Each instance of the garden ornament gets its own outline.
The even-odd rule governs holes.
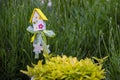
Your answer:
[[[45,21],[49,20],[47,18],[40,9],[36,8],[34,9],[29,22],[33,25],[31,26],[32,25],[28,26],[27,31],[28,31],[33,34],[32,38],[31,39],[32,44],[33,42],[33,47],[34,47],[33,51],[35,54],[35,59],[38,59],[39,58],[39,54],[41,53],[45,54],[43,53],[50,53],[49,46],[48,44],[47,46],[46,36],[50,37],[54,37],[55,35],[55,33],[51,30],[46,30],[46,25]]]

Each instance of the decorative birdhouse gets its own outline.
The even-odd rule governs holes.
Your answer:
[[[32,15],[30,19],[30,23],[33,25],[31,26],[32,25],[28,26],[27,31],[29,31],[29,32],[34,34],[31,39],[32,44],[33,42],[33,47],[34,47],[33,51],[35,54],[35,59],[38,59],[39,58],[39,54],[41,53],[46,54],[46,53],[50,53],[49,46],[48,44],[47,46],[46,36],[50,37],[54,37],[55,35],[55,33],[51,30],[46,30],[46,25],[44,21],[47,21],[48,20],[45,15],[44,15],[40,9],[36,8],[33,10],[33,11]]]
[[[36,7],[33,11],[33,12],[30,19],[30,23],[34,24],[33,25],[34,31],[45,30],[46,29],[46,25],[44,21],[47,21],[48,20],[41,10],[37,8]]]

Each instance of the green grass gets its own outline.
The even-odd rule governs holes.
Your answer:
[[[3,79],[15,79],[22,80],[28,77],[19,72],[19,70],[24,69],[27,67],[25,66],[32,63],[30,62],[35,62],[34,57],[32,44],[30,43],[30,39],[33,35],[26,31],[26,28],[30,25],[29,20],[32,13],[33,9],[37,7],[41,9],[47,17],[49,19],[46,23],[47,25],[47,29],[49,29],[53,30],[56,34],[55,38],[47,38],[50,45],[50,48],[53,54],[57,54],[60,55],[64,54],[70,56],[76,56],[78,59],[95,56],[100,57],[109,56],[109,58],[105,65],[105,66],[107,73],[107,80],[119,80],[120,76],[120,59],[119,61],[120,55],[120,26],[119,28],[120,22],[120,10],[119,12],[120,5],[120,1],[118,0],[57,0],[53,0],[53,4],[51,9],[47,7],[47,2],[43,5],[41,5],[40,0],[0,0],[0,65],[1,63],[0,72],[0,78]]]

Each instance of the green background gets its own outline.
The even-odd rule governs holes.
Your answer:
[[[95,57],[101,58],[105,56],[109,57],[107,61],[105,62],[104,67],[106,70],[106,80],[119,80],[120,78],[120,9],[120,1],[118,0],[52,0],[52,7],[47,7],[48,1],[46,0],[44,4],[41,4],[41,0],[0,0],[0,79],[7,80],[21,80],[28,79],[30,78],[23,74],[18,71],[22,69],[26,69],[26,65],[30,65],[34,61],[35,63],[32,43],[30,43],[30,39],[33,35],[27,31],[26,28],[30,25],[29,20],[31,16],[33,9],[37,7],[41,9],[46,16],[47,16],[48,20],[46,23],[48,31],[49,30],[53,30],[56,34],[57,35],[53,38],[48,38],[47,36],[48,44],[50,44],[50,49],[53,54],[58,55],[76,56],[80,61],[81,58],[90,57],[97,56]],[[39,58],[42,59],[42,56]]]

